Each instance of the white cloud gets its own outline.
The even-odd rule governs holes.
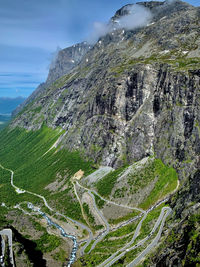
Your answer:
[[[124,28],[129,30],[144,26],[149,22],[152,16],[150,11],[146,8],[140,5],[131,5],[133,6],[128,6],[127,11],[128,9],[129,14],[119,19],[119,28]]]
[[[134,4],[136,5],[129,6],[127,7],[128,15],[126,15],[122,17],[117,19],[115,25],[102,23],[100,22],[95,22],[93,26],[93,30],[87,41],[92,44],[96,42],[99,38],[113,31],[115,28],[120,29],[125,29],[130,30],[147,25],[148,23],[151,19],[152,15],[149,9],[146,8],[140,5]]]

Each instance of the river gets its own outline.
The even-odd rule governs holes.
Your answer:
[[[49,226],[50,225],[51,225],[55,227],[59,230],[60,230],[61,235],[72,240],[73,242],[73,248],[70,257],[69,261],[68,266],[69,267],[75,262],[76,258],[77,251],[78,249],[78,245],[76,237],[72,235],[67,234],[63,228],[56,223],[55,223],[44,213],[38,208],[34,207],[35,206],[31,203],[28,203],[28,208],[34,211],[39,213],[39,214],[45,218]]]

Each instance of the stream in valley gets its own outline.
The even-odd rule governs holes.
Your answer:
[[[75,262],[76,258],[77,251],[78,249],[78,245],[76,237],[72,235],[67,234],[63,228],[59,225],[58,224],[53,222],[49,217],[38,208],[34,207],[35,206],[31,203],[28,203],[28,208],[34,211],[34,212],[38,212],[43,218],[45,218],[48,224],[48,225],[56,227],[60,232],[62,236],[71,239],[73,242],[73,248],[70,256],[69,261],[67,266],[69,267]]]

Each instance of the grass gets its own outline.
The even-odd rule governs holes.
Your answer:
[[[90,250],[92,246],[95,241],[96,240],[92,240],[88,246],[86,247],[85,252],[86,253],[88,253]]]
[[[169,65],[174,69],[180,71],[188,70],[193,69],[198,69],[200,66],[200,62],[198,58],[187,58],[178,50],[173,50],[166,54],[162,54],[156,53],[158,54],[153,54],[149,57],[148,58],[142,57],[131,59],[127,59],[122,63],[110,69],[111,74],[113,72],[115,77],[119,77],[125,72],[131,70],[131,68],[135,65],[139,63],[146,64],[151,64],[157,62],[162,64],[165,63]]]
[[[144,221],[143,221],[141,229],[140,234],[136,239],[134,243],[135,244],[140,240],[146,237],[151,231],[153,227],[153,225],[159,216],[162,208],[162,207],[166,205],[163,204],[155,209],[149,213]],[[136,256],[145,249],[150,242],[154,239],[157,233],[159,228],[158,228],[150,238],[149,240],[144,243],[145,244],[135,249],[128,252],[114,264],[111,266],[125,266],[132,261],[133,261]],[[141,264],[143,265],[136,265],[139,266],[150,266],[147,264],[148,265]]]
[[[134,172],[133,174],[129,175],[128,182],[128,183],[130,187],[130,191],[133,193],[140,192],[141,188],[145,190],[145,187],[148,187],[151,182],[155,183],[152,190],[151,191],[146,197],[143,202],[138,206],[143,209],[147,209],[154,204],[160,199],[165,197],[165,196],[171,192],[176,188],[178,180],[178,176],[176,172],[173,168],[166,166],[160,159],[156,159],[152,161],[145,164],[143,168]]]
[[[101,196],[108,197],[110,195],[113,188],[119,176],[123,171],[126,167],[127,166],[125,166],[111,172],[105,176],[100,180],[97,182],[96,187],[98,191],[98,192]]]
[[[110,219],[109,222],[111,224],[117,224],[124,221],[128,220],[138,215],[140,212],[139,212],[135,210],[136,211],[133,211],[126,215],[118,218],[116,219]]]
[[[62,262],[62,263],[66,261],[67,257],[67,254],[65,250],[61,249],[53,255],[53,258],[58,261]]]
[[[139,240],[143,239],[145,237],[149,234],[150,234],[151,231],[153,227],[154,222],[156,221],[160,214],[161,210],[164,206],[167,206],[164,203],[162,204],[150,212],[148,214],[144,221],[143,220],[139,236],[136,238],[135,243]]]
[[[89,205],[87,203],[83,203],[83,208],[84,212],[86,215],[90,224],[94,230],[99,230],[103,228],[105,227],[102,225],[98,225],[95,223],[95,219],[93,215],[90,210]]]
[[[10,176],[11,176],[10,172],[1,168],[0,169],[0,203],[5,203],[7,207],[11,208],[17,203],[23,202],[24,201],[28,201],[33,203],[36,205],[43,205],[43,203],[41,199],[37,197],[26,193],[22,194],[17,194],[14,189],[14,188],[11,187],[10,182]],[[2,213],[5,208],[0,207],[1,210],[2,208]]]
[[[138,221],[131,223],[125,226],[120,228],[115,231],[110,232],[106,237],[108,239],[112,237],[120,237],[134,232],[136,228]]]
[[[80,207],[71,189],[70,179],[78,170],[82,169],[86,175],[90,174],[93,170],[91,166],[92,162],[87,162],[82,159],[78,151],[71,152],[67,150],[53,148],[50,152],[46,153],[52,146],[63,132],[60,129],[54,130],[44,126],[39,131],[27,131],[23,129],[16,129],[9,131],[8,127],[0,132],[0,162],[4,167],[12,169],[15,172],[14,177],[14,184],[19,187],[35,193],[44,195],[50,204],[58,210],[75,219],[82,219]],[[31,195],[23,194],[18,196],[10,186],[10,180],[9,176],[10,174],[8,171],[6,181],[4,177],[4,183],[0,182],[4,189],[4,193],[0,194],[4,200],[9,201],[11,205],[19,202],[19,200],[25,201],[26,200],[32,202],[33,197]],[[63,176],[67,174],[68,177],[66,190],[59,192],[53,193],[44,188],[55,180],[58,173]]]
[[[61,245],[61,238],[58,237],[54,235],[51,235],[45,232],[38,240],[34,240],[37,245],[37,249],[43,252],[43,253],[47,253],[51,252]]]
[[[94,226],[95,220],[95,219],[93,215],[92,215],[90,211],[89,206],[87,203],[83,203],[83,207],[85,214],[86,214],[89,221],[89,223],[93,224]]]
[[[113,197],[116,198],[123,198],[124,197],[127,190],[127,188],[125,187],[121,187],[123,188],[118,188],[114,193]]]
[[[159,199],[163,198],[177,187],[178,179],[178,175],[175,170],[174,168],[164,165],[162,161],[160,159],[156,159],[154,162],[154,174],[156,178],[157,176],[157,181],[155,184],[153,189],[145,200],[140,206],[141,208],[146,209],[148,208],[158,201]]]
[[[99,209],[102,209],[106,202],[99,197],[98,195],[94,194],[92,195],[94,195],[96,204]]]
[[[84,263],[83,266],[96,266],[102,262],[118,249],[122,247],[128,242],[130,241],[133,235],[137,225],[137,223],[135,222],[128,225],[118,229],[115,231],[111,232],[100,242],[96,245],[95,249],[91,251],[91,253],[87,255],[87,254],[82,257],[80,262]],[[89,251],[93,243],[90,243],[86,251],[87,252]],[[116,239],[111,239],[114,238]]]

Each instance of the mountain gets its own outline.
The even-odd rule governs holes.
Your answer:
[[[17,107],[19,105],[26,100],[24,99],[26,98],[21,97],[13,98],[4,97],[0,97],[0,113],[3,114],[11,114],[13,110],[15,110]]]
[[[0,130],[4,128],[7,124],[11,118],[11,114],[19,105],[25,101],[25,98],[21,97],[13,98],[4,97],[0,97]]]
[[[4,178],[1,202],[5,201],[10,210],[2,209],[0,224],[5,225],[9,219],[13,228],[24,236],[29,235],[28,239],[42,252],[41,259],[45,260],[47,266],[64,263],[67,256],[74,266],[133,266],[142,260],[144,266],[199,266],[200,206],[200,175],[199,171],[200,133],[199,91],[200,87],[200,8],[179,1],[161,2],[153,1],[127,5],[118,10],[110,20],[105,33],[93,46],[83,43],[61,50],[52,65],[46,82],[40,86],[21,107],[9,127],[0,134],[0,163],[8,169],[2,169],[2,177],[9,177],[9,170],[15,170],[14,183],[18,188],[19,195],[10,187],[9,180]],[[58,230],[48,228],[48,233],[36,214],[27,207],[26,202],[31,202],[70,233],[73,245],[58,239]],[[130,24],[131,10],[137,10],[144,19],[140,25]],[[22,216],[26,222],[24,229],[15,214]],[[76,239],[79,244],[79,249],[77,254]],[[22,250],[27,254],[26,245]]]
[[[13,111],[13,116],[17,115],[23,108],[31,102],[37,97],[41,97],[40,96],[43,92],[43,90],[47,89],[49,85],[54,82],[65,74],[69,72],[75,67],[79,64],[82,58],[92,46],[89,45],[85,42],[82,43],[76,44],[72,46],[59,51],[56,57],[51,64],[46,82],[40,84],[36,90],[19,106]]]

